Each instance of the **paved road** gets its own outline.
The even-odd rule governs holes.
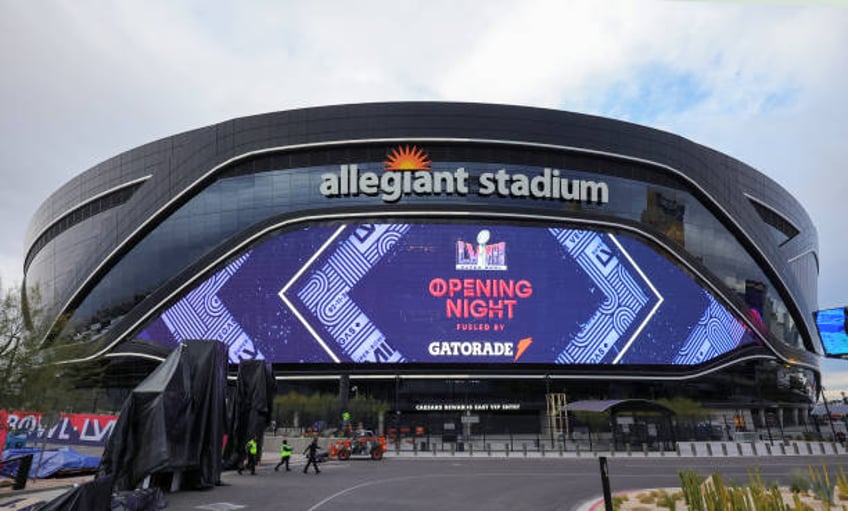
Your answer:
[[[322,473],[303,475],[301,461],[296,461],[291,472],[273,472],[273,464],[260,467],[254,476],[226,472],[222,478],[225,485],[205,492],[184,492],[168,495],[169,510],[204,509],[218,511],[241,509],[248,511],[282,510],[293,511],[381,510],[386,509],[444,511],[479,509],[487,511],[513,511],[520,509],[573,511],[582,503],[599,497],[601,490],[598,459],[496,459],[388,458],[383,461],[355,460],[344,462],[331,461],[321,465]],[[808,464],[820,465],[823,459],[834,474],[843,457],[808,457],[695,459],[661,458],[609,458],[612,491],[671,486],[678,486],[677,471],[684,468],[693,469],[704,475],[718,470],[732,481],[742,483],[748,480],[746,468],[756,461],[765,482],[776,480],[787,485],[791,470],[807,470]]]

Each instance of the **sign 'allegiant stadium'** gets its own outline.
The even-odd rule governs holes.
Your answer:
[[[326,197],[351,197],[361,195],[375,196],[379,194],[385,203],[395,203],[405,195],[440,195],[444,194],[465,196],[469,194],[469,173],[463,168],[458,168],[453,171],[403,170],[388,169],[381,174],[374,172],[360,172],[357,164],[341,165],[338,173],[326,173],[321,176],[320,193]],[[479,175],[479,187],[476,192],[480,196],[496,195],[505,197],[546,199],[553,200],[607,203],[609,196],[608,185],[602,182],[561,177],[558,169],[545,168],[541,174],[532,177],[520,172],[508,172],[505,168],[494,172],[484,172]]]

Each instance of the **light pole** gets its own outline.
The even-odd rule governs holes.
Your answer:
[[[550,374],[545,374],[546,394],[546,401],[549,415],[547,420],[548,428],[550,433],[551,449],[553,449],[555,445],[554,432],[555,426],[553,425],[558,424],[557,418],[560,411],[558,410],[551,409],[550,380]]]
[[[396,449],[400,449],[400,415],[401,413],[399,407],[399,382],[400,380],[399,375],[396,375],[395,384],[395,435]]]
[[[832,440],[836,442],[836,433],[828,403],[827,398],[825,394],[825,390],[823,386],[821,386],[821,395],[825,408],[828,420],[828,425],[829,423],[832,433]]]

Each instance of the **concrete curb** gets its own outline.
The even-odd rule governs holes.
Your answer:
[[[595,511],[600,508],[597,506],[603,506],[604,501],[602,497],[595,499],[591,499],[582,503],[575,508],[574,507],[574,511]]]
[[[44,488],[26,488],[19,490],[7,490],[0,491],[0,503],[4,500],[11,497],[22,496],[37,493],[58,491],[65,492],[75,487],[75,484],[69,483],[69,484]]]
[[[69,486],[37,489],[29,489],[15,490],[12,492],[0,494],[0,510],[7,509],[18,509],[22,506],[27,506],[42,502],[47,503],[57,498],[66,493],[73,488],[73,484]]]

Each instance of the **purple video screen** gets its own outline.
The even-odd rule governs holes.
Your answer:
[[[139,334],[140,338],[172,346],[185,339],[218,339],[228,344],[230,361],[261,359],[283,364],[353,363],[358,364],[576,364],[698,365],[754,340],[749,328],[690,276],[645,243],[627,235],[555,226],[441,223],[356,223],[352,224],[311,226],[277,235],[232,261],[171,305]]]

